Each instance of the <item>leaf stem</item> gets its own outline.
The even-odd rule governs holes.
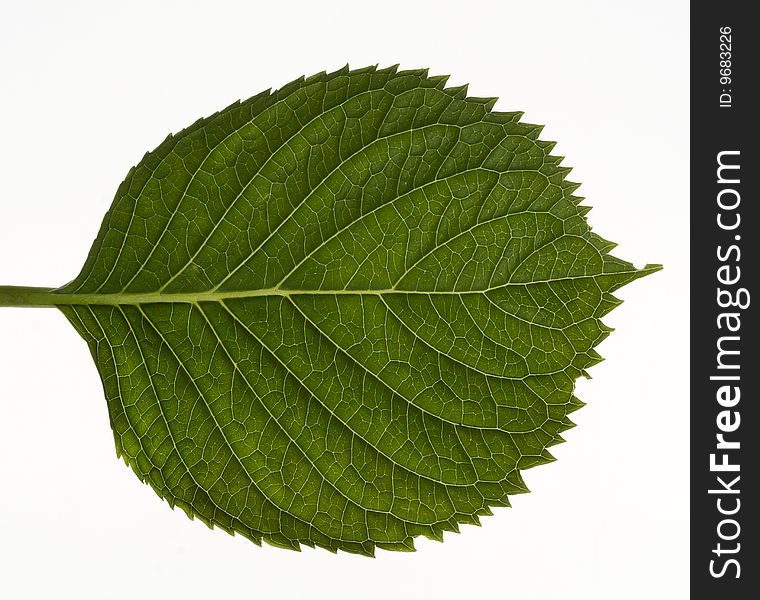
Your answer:
[[[0,307],[54,307],[53,299],[52,288],[36,287],[14,286],[0,286]]]

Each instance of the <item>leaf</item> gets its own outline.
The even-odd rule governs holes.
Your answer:
[[[614,245],[592,233],[560,158],[550,155],[553,143],[538,140],[541,127],[520,122],[521,113],[493,112],[494,99],[466,98],[466,87],[446,88],[446,77],[429,77],[426,71],[346,70],[322,73],[235,104],[169,138],[132,169],[118,191],[79,277],[56,291],[16,289],[16,302],[58,306],[88,343],[102,379],[118,454],[163,498],[206,523],[260,541],[297,550],[300,544],[372,555],[375,547],[411,551],[415,535],[434,538],[509,504],[507,496],[527,491],[519,471],[553,460],[548,450],[572,424],[567,415],[583,405],[573,394],[574,380],[602,359],[593,348],[611,332],[599,319],[619,303],[612,291],[660,267],[652,264],[641,270],[608,254]],[[14,299],[5,287],[5,304]]]

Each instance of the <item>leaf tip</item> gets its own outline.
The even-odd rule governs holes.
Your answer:
[[[663,270],[664,267],[663,264],[657,264],[647,263],[643,268],[638,270],[642,273],[642,276],[644,276]]]

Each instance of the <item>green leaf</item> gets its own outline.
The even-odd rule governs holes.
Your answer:
[[[520,122],[521,113],[493,112],[494,99],[467,98],[466,87],[446,88],[446,77],[429,77],[427,72],[371,68],[315,75],[233,105],[168,138],[132,169],[119,189],[80,276],[60,289],[1,288],[0,304],[57,305],[89,345],[103,382],[118,454],[166,501],[213,526],[295,550],[301,544],[372,555],[375,547],[411,551],[415,535],[437,538],[508,503],[508,496],[527,491],[519,471],[553,460],[548,450],[572,424],[567,415],[583,405],[573,394],[574,380],[602,359],[593,349],[610,331],[599,319],[619,303],[612,291],[660,267],[651,264],[641,270],[608,254],[614,245],[592,233],[560,158],[550,155],[553,143],[538,140],[541,127]]]

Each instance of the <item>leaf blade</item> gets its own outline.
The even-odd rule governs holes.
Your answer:
[[[132,170],[120,188],[80,276],[54,292],[58,305],[89,345],[103,380],[118,453],[162,497],[210,525],[292,549],[304,544],[371,555],[376,547],[410,551],[418,534],[434,538],[509,504],[508,495],[527,491],[519,471],[554,459],[548,450],[572,424],[567,416],[582,404],[573,394],[574,380],[601,359],[593,348],[611,332],[599,320],[617,304],[613,290],[658,268],[651,264],[641,270],[608,254],[614,245],[592,233],[560,159],[549,154],[554,144],[537,140],[542,127],[519,122],[521,113],[492,113],[494,99],[467,98],[463,88],[445,88],[446,79],[418,71],[370,68],[316,75],[235,104],[169,138]]]

